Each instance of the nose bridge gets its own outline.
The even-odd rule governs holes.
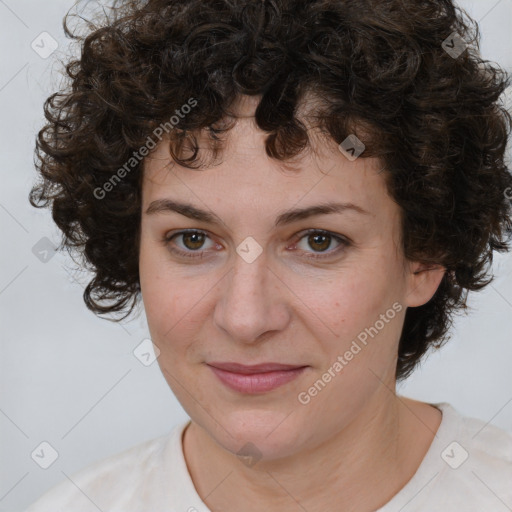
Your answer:
[[[253,259],[245,257],[253,250],[249,244],[249,251],[244,253],[247,248],[243,242],[237,249],[232,268],[221,285],[220,297],[217,303],[214,318],[218,327],[228,332],[234,339],[248,343],[255,340],[266,331],[280,329],[285,317],[278,304],[279,298],[274,275],[268,267],[264,255],[260,254]]]

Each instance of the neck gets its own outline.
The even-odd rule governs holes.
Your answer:
[[[413,476],[431,443],[441,419],[441,412],[428,405],[395,395],[386,390],[386,395],[375,396],[374,405],[365,404],[364,409],[349,423],[320,445],[285,458],[260,461],[251,468],[242,464],[237,456],[219,446],[204,429],[192,422],[185,431],[183,442],[185,458],[195,486],[201,498],[213,512],[239,510],[250,512],[264,510],[273,510],[296,512],[299,505],[309,512],[333,509],[348,511],[374,511],[389,501]]]

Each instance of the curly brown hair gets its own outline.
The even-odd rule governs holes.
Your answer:
[[[104,23],[79,36],[68,29],[69,12],[62,21],[67,36],[81,43],[81,56],[65,63],[68,87],[50,96],[43,105],[47,122],[36,137],[36,166],[43,179],[30,190],[29,201],[35,208],[51,205],[53,218],[63,233],[61,247],[82,257],[82,265],[95,273],[84,292],[85,305],[96,314],[125,312],[116,322],[127,317],[141,298],[138,266],[142,164],[137,160],[102,197],[106,182],[123,167],[161,126],[193,97],[197,103],[169,133],[171,155],[178,163],[193,170],[208,165],[200,157],[196,134],[207,133],[216,157],[222,148],[222,134],[229,132],[230,108],[241,94],[262,96],[254,116],[258,126],[268,133],[265,150],[270,157],[284,161],[298,154],[311,143],[305,125],[298,115],[298,108],[311,92],[318,101],[310,115],[322,132],[338,143],[354,133],[367,147],[361,157],[380,157],[389,193],[402,211],[402,246],[406,259],[444,266],[447,270],[433,298],[421,307],[408,308],[399,344],[396,380],[406,379],[432,345],[438,347],[447,340],[454,312],[465,308],[468,290],[480,290],[494,279],[488,276],[494,251],[508,251],[511,231],[511,204],[507,197],[512,177],[504,161],[512,117],[498,101],[510,79],[498,65],[480,58],[478,24],[449,0],[260,0],[114,0]],[[447,52],[458,44],[460,56]]]

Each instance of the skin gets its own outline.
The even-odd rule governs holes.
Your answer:
[[[196,172],[172,163],[166,142],[160,143],[144,164],[140,253],[140,282],[151,338],[160,351],[159,364],[165,378],[192,421],[183,434],[184,455],[197,492],[212,511],[316,511],[335,510],[370,512],[384,505],[411,479],[426,453],[441,422],[441,412],[430,405],[395,395],[395,372],[399,339],[407,307],[425,304],[438,288],[445,269],[405,260],[400,247],[400,209],[387,193],[379,160],[372,158],[347,159],[333,142],[311,131],[312,148],[293,161],[296,171],[267,156],[263,145],[266,134],[256,127],[253,116],[259,97],[240,97],[236,110],[237,124],[228,134],[220,165]],[[269,392],[256,395],[240,394],[225,387],[205,363],[215,361],[233,361],[248,364],[275,362],[310,366],[297,379]],[[349,347],[357,335],[374,324],[396,302],[403,307],[306,406],[298,401],[298,394],[308,390]],[[369,212],[365,215],[352,211],[319,215],[274,228],[275,218],[284,210],[330,202],[351,202]],[[188,218],[175,212],[145,213],[152,201],[165,198],[182,201],[215,213],[223,222],[212,224]],[[250,235],[262,247],[262,253],[250,264],[237,254],[236,249]],[[349,238],[350,245],[342,248],[335,238],[314,241],[302,232],[314,228]],[[261,459],[251,467],[236,454],[249,441],[261,452]],[[203,242],[178,235],[166,246],[162,238],[182,229],[198,229],[208,235]],[[203,258],[183,258],[171,252],[170,247],[186,252],[203,251]],[[331,253],[327,258],[315,260],[312,256]]]

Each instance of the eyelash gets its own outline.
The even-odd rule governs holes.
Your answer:
[[[314,253],[305,257],[319,260],[332,257],[351,245],[351,242],[346,238],[328,231],[319,229],[311,229],[298,233],[293,244],[297,243],[305,237],[312,234],[317,234],[329,236],[340,243],[340,247],[325,253]],[[204,231],[192,229],[190,230],[184,230],[166,235],[162,241],[167,248],[172,252],[182,257],[195,258],[202,258],[205,251],[184,251],[171,246],[171,242],[175,237],[186,234],[196,234],[194,233],[209,235]]]

